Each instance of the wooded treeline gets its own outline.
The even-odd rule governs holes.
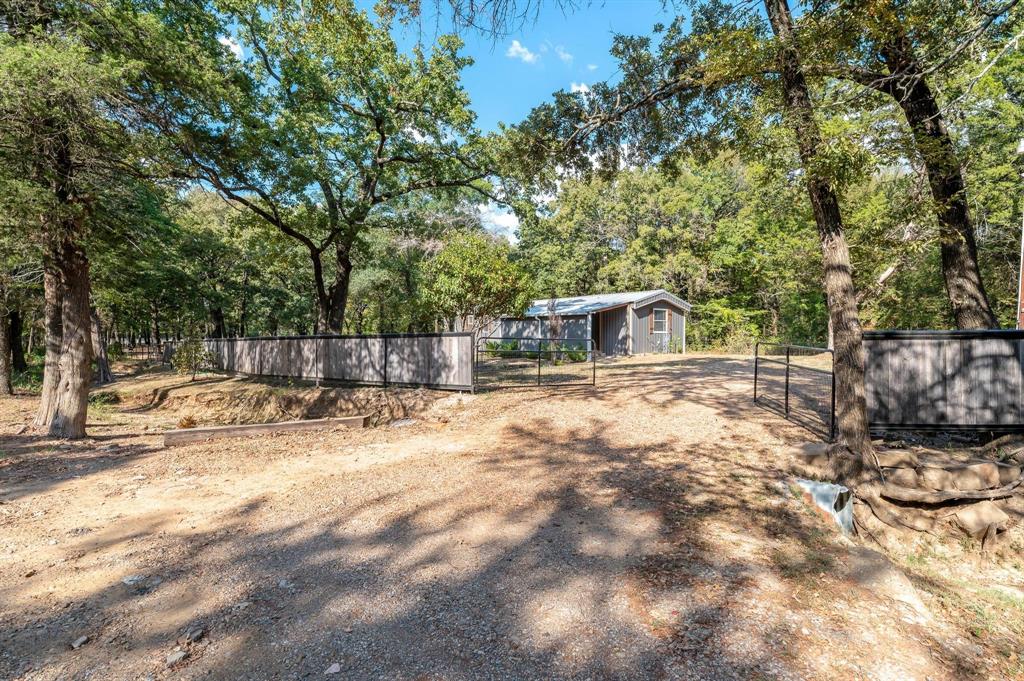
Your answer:
[[[201,336],[434,331],[521,309],[531,297],[664,287],[694,303],[691,347],[744,350],[757,338],[823,344],[834,330],[841,383],[853,391],[840,403],[857,405],[859,328],[980,328],[1014,323],[1022,161],[1013,153],[1024,128],[1024,64],[1019,3],[857,2],[805,3],[794,17],[787,3],[700,2],[649,37],[618,36],[612,49],[622,76],[580,92],[558,92],[523,121],[487,135],[479,131],[459,74],[470,62],[455,34],[409,50],[398,49],[392,33],[421,3],[388,2],[367,13],[348,0],[316,2],[101,0],[10,0],[0,11],[0,304],[0,374],[9,390],[12,363],[23,372],[35,353],[46,357],[38,424],[61,436],[82,435],[88,384],[102,372],[107,345]],[[486,233],[483,214],[496,201],[511,207],[521,221],[514,245]],[[494,2],[494,17],[511,3]]]

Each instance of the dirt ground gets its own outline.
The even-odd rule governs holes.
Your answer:
[[[1020,519],[1015,517],[995,556],[982,561],[974,541],[950,545],[919,538],[890,553],[897,567],[865,542],[848,541],[794,493],[789,481],[794,446],[811,438],[806,430],[752,404],[749,358],[690,355],[630,359],[598,366],[598,386],[504,390],[464,397],[423,391],[339,393],[207,376],[196,385],[158,371],[125,378],[95,401],[87,442],[63,443],[17,430],[31,419],[36,399],[26,395],[0,402],[0,679],[296,679],[300,678],[409,679],[834,679],[1002,679],[1024,676],[1024,573]],[[387,411],[377,427],[216,441],[163,449],[159,432],[187,416],[199,423],[241,420],[254,403],[276,413],[269,397],[231,397],[245,391],[276,393],[285,415],[333,415],[353,408]]]

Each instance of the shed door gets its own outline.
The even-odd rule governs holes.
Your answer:
[[[628,354],[628,331],[627,327],[628,311],[627,306],[599,313],[600,336],[600,351],[606,355],[623,355]]]

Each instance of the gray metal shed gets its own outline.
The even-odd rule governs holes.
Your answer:
[[[533,301],[522,318],[502,318],[489,336],[497,338],[551,338],[548,317],[552,312],[561,319],[560,338],[568,340],[591,338],[599,352],[608,356],[667,352],[674,350],[685,352],[687,316],[692,307],[688,302],[662,289],[643,291],[599,294]]]

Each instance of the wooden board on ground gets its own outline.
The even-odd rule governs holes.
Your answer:
[[[245,424],[211,427],[170,430],[164,433],[164,447],[214,439],[245,437],[271,432],[290,432],[322,429],[342,426],[362,428],[367,424],[368,416],[358,416],[302,420],[255,424]]]

